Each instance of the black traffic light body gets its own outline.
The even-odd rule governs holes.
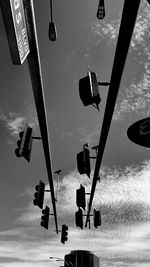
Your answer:
[[[48,31],[49,39],[52,41],[56,41],[57,37],[57,32],[55,23],[51,21],[49,24],[49,33]]]
[[[39,183],[39,185],[36,185],[35,188],[36,192],[34,193],[34,197],[35,197],[33,201],[33,203],[36,207],[37,206],[42,209],[43,207],[44,199],[45,183],[40,180]]]
[[[95,103],[98,108],[98,106],[101,100],[98,88],[98,84],[97,80],[96,73],[95,73],[90,70],[88,71],[88,75],[84,77],[79,80],[79,93],[82,103],[83,101],[84,106],[87,106]]]
[[[105,16],[105,7],[104,0],[99,0],[99,3],[97,11],[97,18],[99,19],[103,19]]]
[[[75,211],[75,220],[76,226],[81,228],[82,230],[83,228],[83,213],[81,208],[80,207],[76,213]]]
[[[65,244],[65,243],[68,239],[68,226],[64,224],[62,225],[61,238],[61,243]]]
[[[48,230],[49,218],[50,210],[48,206],[46,206],[45,209],[42,210],[42,214],[43,214],[41,217],[41,226]]]
[[[99,210],[98,212],[95,208],[93,211],[93,215],[94,227],[96,228],[101,225],[101,214]]]
[[[81,185],[80,184],[80,188],[76,190],[76,203],[79,209],[81,206],[85,211],[86,204],[85,189],[85,187]]]
[[[25,130],[20,132],[19,133],[20,140],[17,141],[17,146],[19,147],[15,149],[15,153],[17,157],[22,157],[22,156],[29,162],[30,162],[32,146],[32,128],[28,126],[26,126]]]
[[[90,178],[91,169],[90,162],[90,152],[88,148],[84,147],[83,151],[79,152],[77,155],[77,164],[78,172],[81,174],[88,174],[86,175]]]

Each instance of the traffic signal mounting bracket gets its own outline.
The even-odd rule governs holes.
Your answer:
[[[89,147],[88,144],[89,143],[85,143],[83,146],[83,149],[85,149]],[[91,148],[96,150],[96,155],[98,150],[98,147],[100,146],[95,146]],[[97,157],[97,154],[95,157],[93,156],[89,156],[89,158],[94,159],[98,158]]]
[[[41,137],[36,137],[32,136],[32,139],[38,139],[38,140],[43,138]]]
[[[109,82],[98,82],[98,85],[107,86],[111,85],[110,84]]]

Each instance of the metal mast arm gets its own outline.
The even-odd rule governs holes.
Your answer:
[[[56,230],[57,234],[58,232],[57,216],[56,207],[54,189],[53,182],[52,165],[51,160],[50,145],[48,128],[46,112],[45,103],[43,84],[40,60],[38,44],[35,21],[33,2],[32,0],[23,0],[24,2],[25,13],[27,26],[28,36],[29,40],[30,52],[27,59],[28,59],[28,63],[31,79],[35,102],[38,118],[41,134],[44,152],[47,170],[49,183],[50,187],[50,191],[52,202],[55,222]]]
[[[127,55],[132,35],[137,15],[140,2],[140,0],[133,1],[129,0],[125,0],[123,10],[119,33],[116,50],[114,60],[110,83],[110,84],[104,116],[102,128],[99,144],[98,152],[97,157],[93,179],[90,198],[87,215],[85,226],[86,227],[89,219],[92,203],[94,195],[97,182],[98,181],[99,173],[100,168],[105,147],[110,126],[116,101],[122,75]]]

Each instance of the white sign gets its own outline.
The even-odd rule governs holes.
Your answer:
[[[25,17],[23,4],[22,0],[0,0],[0,3],[6,31],[9,45],[13,64],[22,64],[26,58],[30,51],[29,49],[29,45],[27,31]]]
[[[10,0],[11,8],[13,19],[13,20],[15,31],[17,43],[20,59],[21,65],[27,56],[29,52],[29,46],[27,32],[25,18],[23,5],[22,0]]]

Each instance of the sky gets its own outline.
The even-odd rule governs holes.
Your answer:
[[[51,266],[56,267],[64,264],[63,262],[49,261],[50,256],[62,258],[72,250],[81,249],[90,250],[100,258],[100,267],[148,267],[150,262],[150,167],[149,150],[130,141],[127,136],[127,130],[130,125],[139,120],[150,116],[150,95],[149,91],[150,79],[150,33],[150,7],[146,1],[141,0],[140,6],[120,86],[116,104],[100,171],[101,181],[97,183],[92,209],[95,208],[101,211],[102,224],[99,228],[95,229],[91,218],[91,229],[85,228],[81,230],[75,226],[74,214],[77,210],[76,201],[76,190],[82,184],[90,193],[95,160],[91,159],[92,172],[90,180],[86,175],[80,175],[77,170],[76,155],[81,151],[84,144],[88,142],[91,154],[95,154],[91,148],[99,143],[100,134],[109,87],[99,87],[101,97],[100,112],[90,106],[84,107],[79,96],[79,79],[87,75],[88,66],[96,73],[99,81],[106,81],[110,80],[124,0],[105,1],[106,17],[102,20],[98,20],[96,16],[98,0],[66,0],[62,1],[58,0],[53,2],[54,19],[57,29],[57,42],[51,42],[48,38],[48,27],[50,20],[50,10],[49,1],[34,1],[34,7],[41,63],[50,140],[55,190],[57,186],[57,177],[54,172],[58,169],[62,170],[58,187],[57,197],[57,211],[59,230],[64,223],[69,226],[68,239],[64,246],[60,241],[60,233],[56,234],[53,216],[50,216],[49,231],[40,226],[41,209],[33,205],[35,187],[41,178],[45,183],[48,190],[48,180],[42,144],[40,140],[34,140],[30,164],[23,158],[17,158],[14,153],[19,131],[23,130],[26,123],[33,127],[34,136],[40,136],[40,132],[36,112],[32,88],[27,61],[18,66],[12,64],[9,48],[1,12],[0,13],[0,81],[1,86],[0,109],[0,174],[1,178],[0,195],[0,267],[34,267]],[[50,193],[45,193],[45,204],[52,208]]]

